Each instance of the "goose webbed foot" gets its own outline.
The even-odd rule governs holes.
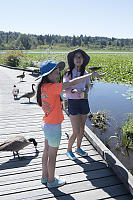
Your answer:
[[[21,158],[18,152],[16,152],[16,156],[17,155],[19,160],[25,160],[25,157],[24,156],[22,157]]]
[[[13,155],[15,159],[15,152],[13,150]]]
[[[13,150],[13,154],[14,158],[15,158],[17,154],[18,158],[18,159],[22,159],[22,156],[21,158],[18,152],[17,151],[15,155],[15,152]]]
[[[16,156],[17,155],[19,159],[21,159],[18,152],[16,152]]]

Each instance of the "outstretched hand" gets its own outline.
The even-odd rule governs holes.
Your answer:
[[[72,89],[71,92],[73,93],[80,94],[84,91],[79,91],[76,89]]]
[[[94,77],[100,78],[106,75],[106,71],[105,73],[98,74],[97,72],[93,72],[92,75]]]

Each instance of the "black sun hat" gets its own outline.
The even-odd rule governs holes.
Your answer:
[[[90,56],[82,50],[81,49],[77,49],[69,53],[68,54],[67,56],[68,64],[70,68],[74,66],[74,57],[76,53],[80,52],[82,54],[83,58],[83,65],[81,66],[85,66],[89,63],[90,59]]]

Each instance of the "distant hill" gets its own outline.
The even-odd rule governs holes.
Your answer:
[[[81,36],[70,36],[50,35],[40,35],[28,34],[24,34],[17,32],[6,32],[0,31],[0,50],[27,50],[40,49],[44,50],[49,49],[56,49],[65,50],[72,48],[76,48],[80,47],[85,49],[88,50],[98,50],[119,51],[133,51],[133,39],[120,39],[112,37],[112,38],[103,37],[95,36],[95,37],[79,35]]]

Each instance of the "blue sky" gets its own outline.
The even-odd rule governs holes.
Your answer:
[[[75,35],[76,36],[84,35],[89,36],[100,36],[122,38],[133,38],[133,0],[0,0],[0,31],[8,32],[8,31],[25,33],[28,34],[38,34],[36,35],[55,34],[64,36],[66,35],[71,36]]]

